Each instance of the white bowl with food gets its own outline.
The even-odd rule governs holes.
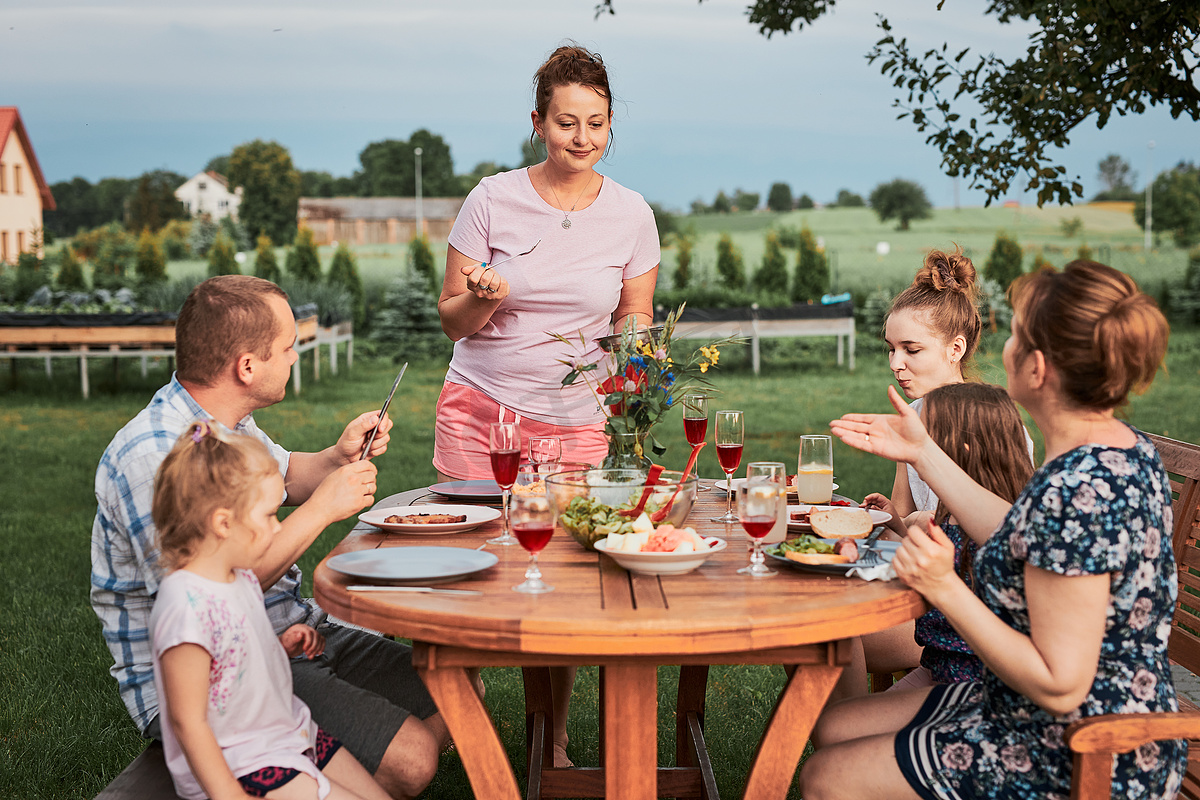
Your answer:
[[[724,551],[728,545],[723,538],[699,536],[692,528],[677,529],[666,523],[652,533],[638,532],[627,534],[613,534],[595,542],[594,546],[596,551],[612,558],[620,566],[632,572],[654,575],[675,575],[687,573],[699,567],[714,554]],[[641,547],[666,547],[674,545],[674,550],[653,549],[644,551]]]

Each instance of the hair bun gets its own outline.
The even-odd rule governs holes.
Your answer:
[[[973,301],[978,293],[977,271],[969,257],[964,254],[961,247],[956,246],[955,251],[950,253],[935,249],[929,252],[914,279],[914,284],[923,285],[940,292],[960,292]]]

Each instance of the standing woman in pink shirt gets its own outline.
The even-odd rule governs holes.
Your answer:
[[[652,211],[642,197],[594,169],[611,144],[612,96],[607,71],[599,55],[574,45],[558,47],[535,73],[533,133],[544,142],[548,158],[540,164],[487,177],[469,194],[450,234],[444,285],[437,305],[443,330],[456,344],[437,410],[434,463],[441,479],[486,479],[492,476],[487,446],[490,423],[518,421],[523,440],[533,436],[558,436],[562,442],[562,460],[599,464],[607,453],[603,412],[585,381],[562,387],[564,347],[547,332],[584,337],[588,362],[600,356],[597,339],[623,327],[631,316],[641,328],[650,325],[660,249]]]

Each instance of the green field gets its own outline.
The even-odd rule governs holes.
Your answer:
[[[21,361],[0,375],[0,447],[8,467],[0,472],[0,759],[0,798],[91,798],[143,747],[107,673],[111,660],[88,602],[90,529],[95,509],[92,482],[97,460],[114,433],[143,406],[168,375],[161,361],[144,380],[131,359],[115,366],[99,358],[91,360],[92,398],[81,400],[76,367],[60,359],[50,380],[39,362]],[[729,229],[752,267],[760,256],[764,231],[772,222],[807,223],[837,256],[841,288],[887,286],[909,281],[926,248],[960,242],[982,262],[998,227],[1005,226],[1024,243],[1059,248],[1049,258],[1079,246],[1061,235],[1057,220],[1078,215],[1084,219],[1084,239],[1135,260],[1140,257],[1140,232],[1125,215],[1088,209],[970,209],[946,211],[902,234],[878,223],[870,211],[852,209],[692,218],[701,236],[697,254],[711,264],[718,234]],[[890,374],[879,343],[865,330],[859,338],[857,372],[836,366],[832,339],[781,340],[764,343],[764,372],[755,377],[739,347],[726,349],[713,379],[723,407],[740,407],[746,412],[747,458],[794,462],[799,434],[827,429],[828,420],[850,411],[884,411]],[[305,392],[257,414],[258,423],[288,449],[313,450],[331,443],[349,418],[378,404],[395,374],[392,362],[358,355],[354,367],[332,378],[326,363],[319,382],[311,381],[311,355],[304,356]],[[706,726],[722,795],[740,795],[751,754],[784,678],[779,668],[715,668],[710,677]],[[389,452],[379,460],[381,496],[431,483],[433,407],[446,369],[443,365],[414,365],[391,409],[397,424]],[[1174,330],[1166,369],[1148,394],[1133,401],[1127,415],[1139,428],[1200,442],[1200,330]],[[498,669],[487,674],[488,703],[515,764],[523,758],[523,709],[519,672]],[[891,486],[893,465],[838,444],[834,453],[842,492],[857,498]],[[583,670],[570,725],[573,758],[582,765],[596,764],[596,671]],[[404,246],[360,247],[359,265],[366,282],[384,282],[404,268]],[[1147,287],[1182,273],[1183,255],[1165,247],[1145,263],[1124,266]],[[672,763],[674,670],[663,669],[660,682],[660,761]],[[464,798],[472,796],[456,755],[448,755],[427,797]],[[688,451],[677,415],[666,420],[659,436],[669,449],[659,462],[678,469]],[[352,527],[349,520],[328,529],[300,562],[307,573]],[[979,372],[982,379],[1003,383],[998,351],[1003,335],[985,339]],[[202,261],[172,263],[174,276],[204,272]],[[707,479],[720,475],[714,456],[707,453],[699,468]],[[888,257],[874,255],[878,240],[892,245]],[[663,276],[669,276],[674,253],[665,250]]]

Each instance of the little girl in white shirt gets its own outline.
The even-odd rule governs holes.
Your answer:
[[[162,703],[164,750],[177,794],[188,800],[258,797],[388,800],[388,796],[352,755],[313,722],[308,707],[293,694],[289,657],[320,655],[324,638],[308,625],[294,625],[276,639],[265,609],[262,591],[253,569],[281,528],[276,514],[285,493],[278,465],[260,441],[223,430],[214,422],[196,422],[181,436],[157,473],[152,509],[163,566],[170,571],[160,584],[150,620],[155,679]]]

